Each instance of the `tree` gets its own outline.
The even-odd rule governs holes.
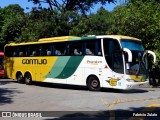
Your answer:
[[[9,6],[2,9],[0,9],[0,15],[1,19],[0,26],[0,43],[6,44],[7,43],[10,41],[15,41],[15,38],[20,35],[21,31],[21,27],[23,26],[23,21],[22,23],[23,19],[24,11],[20,6],[16,4],[17,5],[9,5]]]
[[[160,14],[159,16],[160,10],[160,3],[156,3],[158,2],[155,0],[146,0],[145,2],[142,0],[135,0],[135,2],[132,2],[127,4],[123,6],[117,7],[112,13],[112,24],[111,28],[106,32],[108,33],[115,34],[119,34],[131,36],[136,37],[142,39],[142,41],[146,49],[149,49],[154,51],[158,57],[159,60],[160,56],[160,55],[158,51],[160,51],[160,46],[159,48],[160,43],[160,39],[159,35],[160,31]]]
[[[87,12],[90,8],[94,6],[95,4],[100,3],[104,5],[108,2],[111,3],[111,2],[113,3],[117,1],[115,0],[28,0],[29,2],[32,1],[33,3],[41,5],[42,3],[46,3],[48,4],[50,9],[53,10],[54,8],[58,10],[59,11],[64,11],[62,12],[69,11],[79,11],[83,13]]]
[[[21,29],[21,35],[15,40],[18,42],[36,41],[41,38],[45,38],[54,36],[67,36],[69,35],[69,31],[71,28],[79,23],[79,16],[77,13],[68,11],[64,13],[60,13],[56,10],[52,10],[52,11],[48,9],[44,8],[33,8],[32,11],[24,16],[23,21],[24,23],[22,28]],[[26,21],[28,22],[25,22]]]
[[[132,3],[136,3],[137,1],[141,1],[139,0],[125,0],[125,3],[130,3],[128,4]],[[160,3],[160,0],[140,0],[143,2],[147,2],[145,1],[153,2],[151,1],[158,3]]]
[[[84,36],[87,35],[94,35],[105,34],[107,29],[109,28],[110,24],[110,13],[102,7],[97,11],[97,13],[95,14],[91,14],[86,17],[84,16],[82,16],[82,18],[77,26],[74,26],[73,29],[70,30],[70,35]]]

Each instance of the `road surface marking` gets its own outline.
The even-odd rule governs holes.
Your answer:
[[[160,101],[160,99],[149,98],[149,99],[134,98],[128,99],[116,99],[111,103],[108,102],[108,101],[103,98],[100,99],[102,103],[106,105],[109,111],[110,118],[108,119],[111,120],[115,120],[116,114],[115,116],[115,111],[113,110],[114,106],[118,105],[117,104],[129,102],[154,102],[152,101],[156,102],[154,101]],[[155,108],[160,106],[160,104],[150,104],[149,106],[141,111],[140,112],[140,113],[144,111],[151,110],[149,111],[153,111]],[[139,119],[137,120],[143,120],[143,117],[136,117],[137,118]],[[134,120],[135,118],[135,117],[131,117],[131,118],[128,119],[130,120]]]

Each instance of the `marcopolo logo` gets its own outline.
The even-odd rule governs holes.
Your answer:
[[[22,59],[22,64],[47,64],[47,59]]]

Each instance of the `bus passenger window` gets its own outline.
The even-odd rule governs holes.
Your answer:
[[[77,50],[78,49],[74,49],[74,55],[82,55],[82,52]]]
[[[23,52],[19,52],[19,56],[22,56],[20,57],[24,56],[24,53]]]
[[[37,50],[35,50],[33,51],[31,56],[37,56],[38,55]]]
[[[36,55],[36,51],[33,51],[32,54],[32,56],[35,56]]]
[[[90,49],[86,48],[86,55],[93,55],[92,51]]]
[[[48,57],[49,56],[51,55],[51,51],[48,50],[47,53]]]
[[[101,50],[100,52],[99,50],[98,55],[101,56],[102,54]]]
[[[61,43],[55,43],[54,46],[54,51],[55,55],[62,55],[60,56],[65,55],[67,54],[67,45],[64,41],[64,44],[63,42]]]
[[[13,52],[13,56],[18,56],[18,53],[17,52]]]
[[[62,55],[66,55],[66,49],[65,49]]]
[[[85,44],[85,54],[88,55],[97,55],[98,53],[98,47],[96,47],[97,45],[96,46],[97,41],[96,40],[92,40],[90,41],[86,41]]]
[[[42,51],[41,54],[43,56],[47,55],[46,54],[45,51]]]
[[[68,51],[70,56],[75,56],[80,55],[78,56],[82,55],[83,49],[83,48],[82,44],[83,46],[82,41],[72,41],[74,42],[70,42]]]
[[[30,45],[28,48],[28,50],[29,54],[27,55],[33,56],[37,56],[41,55],[41,51],[43,50],[41,47],[41,45]]]
[[[55,55],[61,55],[61,54],[60,50],[55,50]]]
[[[39,51],[39,55],[43,56],[47,56],[45,55],[50,56],[52,55],[52,44],[47,44],[49,43],[45,44],[41,44],[39,48],[40,48]]]

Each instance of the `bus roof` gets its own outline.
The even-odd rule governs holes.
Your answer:
[[[133,37],[121,35],[101,35],[103,36],[98,36],[96,37],[105,38],[110,38],[119,39],[117,40],[124,39],[134,40],[138,41],[136,40],[141,41],[140,39]]]
[[[58,42],[69,41],[84,40],[96,39],[100,38],[98,39],[103,38],[111,38],[120,40],[121,39],[125,39],[136,40],[140,41],[141,40],[133,37],[132,37],[120,35],[90,35],[85,37],[71,36],[64,36],[58,37],[44,38],[37,40],[39,41],[33,42],[28,42],[16,43],[12,43],[5,45],[8,46],[12,46],[23,45],[36,44],[45,43]]]
[[[58,37],[44,38],[37,40],[41,42],[44,41],[52,41],[56,42],[63,41],[68,41],[70,39],[80,38],[76,36],[60,36],[62,37]]]

